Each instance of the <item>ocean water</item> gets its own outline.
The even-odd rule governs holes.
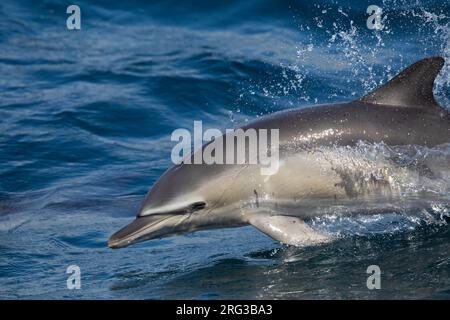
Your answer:
[[[450,229],[443,216],[448,215],[448,208],[437,206],[430,212],[407,216],[390,213],[368,217],[342,217],[331,215],[312,222],[318,227],[340,235],[337,241],[321,245],[297,248],[282,245],[250,227],[204,231],[146,242],[121,250],[111,250],[106,246],[109,235],[133,219],[148,189],[171,164],[171,132],[178,127],[192,129],[194,120],[202,120],[206,127],[229,128],[278,110],[355,99],[388,80],[403,68],[426,56],[440,55],[448,59],[433,91],[442,106],[450,109],[450,3],[446,1],[339,1],[149,1],[76,1],[81,9],[81,30],[67,30],[66,1],[22,1],[2,0],[0,9],[0,299],[226,299],[264,299],[347,299],[450,298]],[[383,9],[382,31],[366,28],[367,7],[374,3]],[[81,269],[81,290],[68,290],[66,270],[72,264]],[[380,290],[367,290],[368,265],[378,265],[382,273]],[[448,149],[443,159],[450,158]]]

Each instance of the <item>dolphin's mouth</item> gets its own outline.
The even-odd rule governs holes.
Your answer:
[[[122,248],[130,245],[135,243],[160,237],[162,236],[161,228],[161,224],[168,219],[174,217],[174,215],[151,215],[138,217],[135,220],[118,231],[111,236],[108,241],[108,246],[111,248]]]

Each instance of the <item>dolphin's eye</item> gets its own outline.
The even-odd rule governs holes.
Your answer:
[[[166,208],[160,208],[145,210],[138,214],[137,216],[140,217],[154,215],[177,215],[188,214],[204,209],[206,206],[206,202],[200,201],[198,201],[182,207],[173,209],[171,207],[168,211]]]
[[[191,204],[190,206],[189,204],[188,210],[189,212],[193,212],[204,209],[206,206],[206,204],[207,203],[199,201],[201,202],[196,202]]]

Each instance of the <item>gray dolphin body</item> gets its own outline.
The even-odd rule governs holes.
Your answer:
[[[433,201],[439,201],[439,195],[409,190],[407,186],[423,183],[424,179],[436,179],[436,171],[450,172],[450,168],[433,168],[433,164],[416,166],[395,160],[397,149],[412,146],[431,148],[450,143],[450,113],[437,105],[432,92],[434,81],[444,64],[444,59],[436,57],[421,60],[410,66],[386,84],[358,100],[352,102],[283,111],[262,117],[242,128],[279,129],[280,153],[280,165],[277,173],[269,176],[261,175],[257,165],[183,164],[175,166],[165,172],[150,190],[135,220],[111,236],[108,243],[111,248],[119,248],[138,242],[197,230],[241,226],[250,224],[280,242],[297,245],[326,241],[329,237],[314,230],[303,221],[312,217],[335,212],[350,214],[365,212],[380,212],[402,208],[419,208]]]

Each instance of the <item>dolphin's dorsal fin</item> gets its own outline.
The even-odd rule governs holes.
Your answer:
[[[442,57],[430,57],[419,61],[408,67],[383,86],[371,92],[360,99],[360,101],[376,104],[397,106],[401,107],[430,108],[441,108],[434,98],[433,91],[433,86],[435,79],[442,68],[445,62]]]

